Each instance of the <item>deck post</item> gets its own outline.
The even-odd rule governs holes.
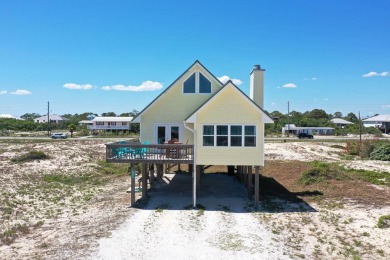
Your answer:
[[[150,187],[152,187],[154,180],[154,174],[152,169],[151,171],[148,164],[147,170],[148,168],[149,176],[150,176],[149,179],[150,183]]]
[[[259,205],[259,166],[255,166],[255,208],[257,209]]]
[[[147,188],[148,188],[147,183],[147,179],[148,177],[146,167],[146,163],[142,163],[142,197],[144,198],[146,196]]]
[[[157,177],[159,178],[163,178],[162,164],[161,166],[161,164],[157,164]]]
[[[248,195],[251,196],[252,194],[252,168],[251,166],[247,166],[245,167],[248,174],[248,181],[247,185],[248,185],[247,187],[248,191]]]
[[[135,164],[133,163],[131,163],[131,205],[132,207],[135,206],[135,185],[136,187],[135,182]]]
[[[193,164],[192,178],[193,186],[193,208],[196,208],[196,194],[197,186],[196,175],[197,169],[196,164]]]

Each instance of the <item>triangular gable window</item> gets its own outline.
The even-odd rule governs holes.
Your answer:
[[[183,86],[183,93],[211,93],[211,81],[206,78],[202,73],[198,72],[194,72],[191,76],[184,81]]]
[[[211,82],[201,73],[199,73],[199,93],[211,93]]]
[[[195,73],[193,74],[184,82],[183,91],[185,93],[195,93],[196,85],[196,80],[195,75],[196,75]]]

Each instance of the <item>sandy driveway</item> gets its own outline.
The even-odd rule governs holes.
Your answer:
[[[275,235],[264,227],[251,213],[247,212],[249,202],[246,191],[240,183],[225,175],[206,175],[202,180],[202,189],[199,194],[198,203],[206,209],[190,210],[191,202],[191,176],[187,174],[166,175],[167,176],[150,195],[150,201],[145,209],[140,209],[131,217],[126,220],[118,229],[114,231],[111,237],[101,239],[97,251],[92,255],[91,259],[288,259],[287,251],[282,243],[275,241]],[[167,185],[169,181],[171,185]],[[209,188],[213,185],[213,189]]]

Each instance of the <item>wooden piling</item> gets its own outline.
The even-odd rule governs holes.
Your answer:
[[[135,163],[131,163],[130,173],[131,175],[131,205],[132,207],[135,206],[135,185],[136,187],[135,180]]]

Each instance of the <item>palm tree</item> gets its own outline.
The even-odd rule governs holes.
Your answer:
[[[76,129],[76,126],[74,124],[70,124],[68,127],[69,130],[71,134],[71,137],[73,137],[73,133]]]

